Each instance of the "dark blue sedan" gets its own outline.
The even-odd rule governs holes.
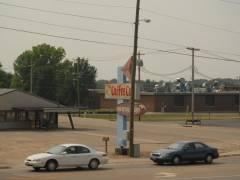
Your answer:
[[[219,157],[218,149],[210,147],[207,145],[203,143],[196,141],[181,141],[176,143],[175,143],[164,149],[157,150],[151,153],[151,155],[150,159],[154,162],[158,164],[170,163],[176,165],[181,163],[182,162],[189,162],[204,161],[204,162],[209,164],[213,162],[213,159],[215,159]]]

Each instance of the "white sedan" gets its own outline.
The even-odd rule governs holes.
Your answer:
[[[26,166],[32,166],[34,170],[40,170],[40,168],[45,168],[49,171],[53,171],[57,169],[59,167],[78,167],[87,166],[91,169],[97,169],[100,164],[105,164],[109,161],[105,153],[101,152],[99,152],[85,145],[79,144],[63,144],[52,148],[46,152],[45,153],[35,154],[30,156],[26,158],[25,163]]]

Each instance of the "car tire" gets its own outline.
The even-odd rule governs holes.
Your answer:
[[[46,164],[46,167],[47,171],[55,171],[56,170],[58,166],[57,162],[53,160],[49,160]]]
[[[213,156],[211,154],[207,154],[204,161],[206,162],[204,163],[211,164],[213,161]]]
[[[33,168],[35,171],[39,171],[40,169],[40,167],[33,167]]]
[[[100,164],[98,159],[92,159],[89,163],[88,165],[89,169],[96,170],[94,169],[98,169],[99,164]]]
[[[174,156],[172,159],[172,164],[175,165],[179,165],[181,162],[181,158],[178,156]]]

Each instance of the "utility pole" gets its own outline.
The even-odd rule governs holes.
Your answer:
[[[131,91],[130,108],[130,117],[129,134],[129,153],[130,157],[134,157],[134,113],[135,95],[135,85],[136,67],[137,52],[138,42],[138,32],[139,18],[140,4],[140,0],[137,0],[136,9],[135,27],[134,38],[134,44],[133,59],[132,64],[131,81]]]
[[[79,86],[80,84],[79,80],[80,76],[79,67],[79,63],[80,59],[78,57],[77,60],[77,106],[79,109],[80,103],[80,90]]]
[[[195,117],[194,118],[195,105],[195,101],[194,86],[194,77],[195,71],[194,73],[195,67],[194,57],[195,51],[200,51],[200,49],[198,49],[191,47],[187,47],[187,49],[192,51],[192,84],[191,99],[191,108],[192,122],[193,124]]]
[[[33,72],[33,65],[32,60],[31,58],[31,63],[30,76],[30,91],[31,95],[33,91],[33,76],[32,78]]]

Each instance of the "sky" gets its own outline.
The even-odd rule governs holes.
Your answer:
[[[26,50],[43,43],[47,43],[56,47],[63,47],[67,52],[66,58],[73,60],[74,58],[79,57],[88,58],[90,63],[97,68],[97,79],[112,79],[117,77],[117,67],[124,65],[133,52],[133,43],[135,12],[136,0],[19,0],[0,0],[0,48],[1,52],[0,61],[7,72],[13,72],[13,64],[17,57]],[[195,52],[196,56],[212,57],[210,58],[195,57],[196,78],[236,78],[240,76],[240,62],[225,61],[214,59],[214,58],[240,61],[240,0],[141,0],[141,4],[139,34],[139,51],[143,54],[141,58],[144,64],[141,74],[141,79],[164,80],[169,80],[173,81],[177,78],[182,77],[188,80],[191,79],[191,51],[187,50],[186,47],[192,47],[201,49]],[[2,28],[9,28],[77,39],[77,40],[59,38],[26,33]],[[144,19],[151,19],[150,23],[143,22]],[[61,12],[59,13],[49,13],[49,11],[54,12]],[[43,23],[37,23],[34,21],[40,21]],[[19,7],[29,7],[28,9]]]

